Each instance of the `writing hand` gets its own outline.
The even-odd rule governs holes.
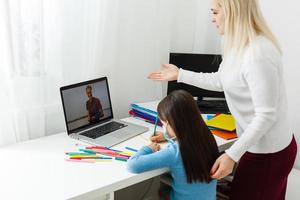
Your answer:
[[[160,143],[161,142],[165,142],[166,141],[164,137],[162,132],[157,131],[155,135],[150,137],[151,142]]]

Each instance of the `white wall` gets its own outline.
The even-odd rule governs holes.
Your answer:
[[[175,6],[176,10],[176,14],[174,17],[173,29],[171,44],[171,52],[192,53],[220,53],[220,37],[216,30],[215,26],[211,22],[211,1],[209,0],[202,1],[194,0],[187,1],[179,0]]]
[[[270,26],[278,38],[281,44],[284,53],[283,60],[285,71],[285,79],[288,95],[289,106],[288,111],[290,115],[291,119],[291,123],[292,129],[298,141],[298,148],[299,150],[300,132],[300,89],[299,85],[300,65],[300,27],[299,23],[300,15],[299,9],[300,5],[300,1],[290,0],[283,1],[281,0],[261,0],[261,4],[264,15]],[[296,162],[296,167],[300,169],[300,154],[298,151],[298,156]]]

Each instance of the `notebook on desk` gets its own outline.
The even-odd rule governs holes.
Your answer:
[[[67,130],[68,135],[73,138],[93,144],[109,147],[142,133],[147,131],[148,128],[132,124],[114,119],[108,84],[107,77],[96,79],[61,87],[60,91],[63,108]]]
[[[235,126],[235,122],[233,116],[230,114],[221,114],[219,115],[218,115],[213,118],[206,121],[207,126],[223,130],[228,131],[234,131],[236,129]]]

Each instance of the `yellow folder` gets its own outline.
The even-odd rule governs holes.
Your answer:
[[[229,131],[234,131],[235,129],[235,125],[234,118],[229,114],[221,114],[211,119],[206,121],[207,126],[208,126],[224,130]]]

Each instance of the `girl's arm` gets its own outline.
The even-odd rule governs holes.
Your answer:
[[[156,169],[163,168],[167,168],[171,166],[174,161],[175,157],[175,152],[174,148],[169,145],[168,146],[168,147],[157,152],[153,153],[153,151],[150,147],[146,146],[142,147],[137,153],[128,160],[127,167],[130,172],[135,173],[139,173]]]

